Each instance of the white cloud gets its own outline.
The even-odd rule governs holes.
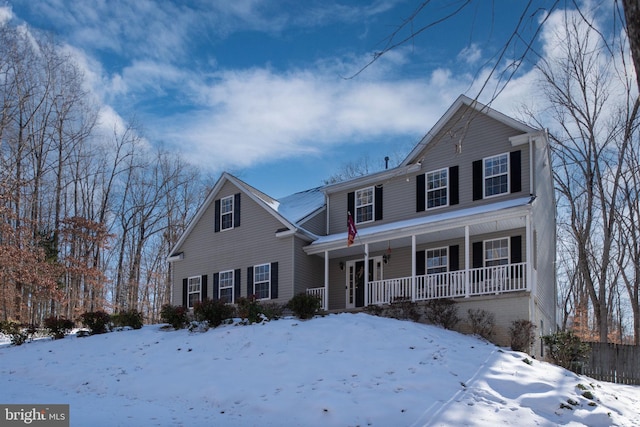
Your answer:
[[[334,145],[360,142],[364,140],[392,135],[418,136],[424,134],[459,94],[459,88],[469,83],[455,82],[448,73],[448,84],[440,77],[433,80],[436,85],[427,80],[374,81],[353,79],[345,80],[336,77],[335,73],[320,74],[305,70],[280,75],[268,69],[252,69],[241,71],[226,71],[217,76],[216,84],[205,89],[207,102],[196,112],[163,118],[156,128],[154,137],[165,139],[167,143],[184,148],[183,152],[195,162],[210,167],[245,167],[255,163],[325,150]]]
[[[13,15],[11,7],[5,6],[0,6],[0,25],[4,25],[5,24],[13,18]]]
[[[477,63],[482,57],[482,51],[480,47],[476,43],[472,43],[471,45],[464,48],[458,55],[458,59],[464,62],[469,65],[473,65]]]

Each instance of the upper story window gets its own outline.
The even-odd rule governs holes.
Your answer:
[[[224,271],[219,273],[219,299],[228,303],[232,303],[234,300],[234,273],[233,269],[228,271]]]
[[[426,193],[427,209],[448,205],[448,170],[447,168],[434,171],[426,174]]]
[[[493,266],[509,264],[509,255],[510,251],[509,246],[509,238],[501,238],[503,239],[488,240],[484,242],[484,256],[485,266]]]
[[[188,308],[193,308],[196,303],[200,301],[201,291],[201,278],[202,277],[198,276],[188,278],[187,295],[188,293]]]
[[[509,192],[509,155],[507,153],[483,159],[484,165],[484,197],[489,197]]]
[[[364,189],[358,190],[355,193],[355,220],[356,224],[361,223],[372,221],[374,218],[374,187],[369,187]]]
[[[263,264],[255,266],[253,270],[254,276],[253,285],[254,287],[253,292],[255,296],[256,300],[270,299],[271,279],[271,264]]]
[[[426,273],[429,274],[443,273],[448,271],[448,248],[444,247],[445,248],[439,248],[426,251]]]
[[[220,204],[220,220],[221,230],[231,229],[234,225],[234,196],[230,196],[221,199]]]

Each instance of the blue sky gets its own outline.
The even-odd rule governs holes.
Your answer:
[[[223,1],[73,0],[10,0],[0,4],[0,19],[53,33],[84,69],[90,89],[101,106],[101,124],[107,128],[135,117],[148,141],[182,153],[186,158],[214,177],[227,170],[275,198],[317,186],[345,164],[367,158],[373,170],[383,168],[385,155],[398,164],[460,94],[476,97],[486,74],[526,9],[519,31],[526,41],[553,2],[541,0],[527,10],[526,2],[506,0],[472,1],[456,16],[421,33],[413,41],[387,53],[355,77],[347,79],[366,66],[376,52],[383,50],[387,39],[422,1],[410,0],[346,1],[321,0],[289,1],[245,0]],[[515,117],[517,108],[533,89],[528,73],[532,64],[525,63],[512,83],[491,106]],[[445,0],[429,3],[413,24],[414,29],[448,15],[466,2]],[[500,69],[508,68],[523,47],[520,40],[499,61]],[[486,102],[498,79],[494,79],[479,100]]]

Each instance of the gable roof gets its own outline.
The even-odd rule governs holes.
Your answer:
[[[283,228],[295,232],[299,232],[309,240],[316,237],[298,224],[320,212],[325,206],[325,198],[320,187],[293,194],[278,200],[262,192],[225,171],[218,180],[197,212],[170,252],[171,258],[184,242],[218,194],[226,182],[230,182],[270,214],[283,224]]]
[[[524,133],[534,132],[538,130],[531,127],[525,124],[464,95],[460,95],[454,103],[449,108],[446,112],[418,143],[401,164],[399,167],[407,166],[414,163],[419,160],[419,156],[427,145],[432,143],[433,139],[450,121],[458,111],[459,109],[468,107],[481,114],[483,114]]]

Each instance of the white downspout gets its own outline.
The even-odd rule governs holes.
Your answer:
[[[529,135],[529,157],[530,179],[530,192],[531,196],[536,194],[534,184],[535,186],[534,173],[534,155],[533,144],[535,143],[535,139],[533,138]]]

